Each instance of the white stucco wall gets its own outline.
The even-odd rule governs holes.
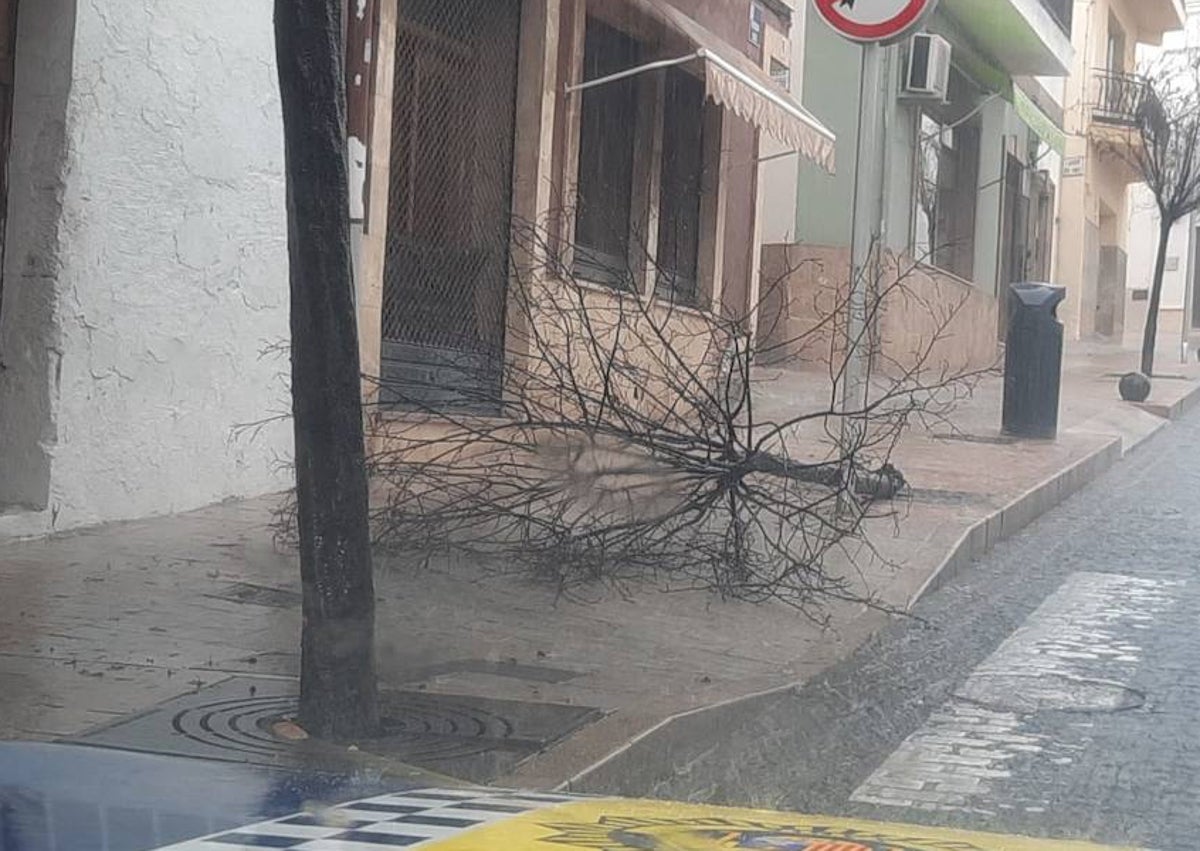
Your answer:
[[[286,356],[261,357],[264,348],[287,341],[287,275],[282,143],[269,2],[263,0],[77,0],[72,85],[67,108],[68,160],[63,185],[57,280],[58,370],[55,393],[49,512],[55,529],[189,509],[231,497],[259,494],[288,487],[288,474],[276,462],[290,456],[290,422],[269,423],[252,439],[234,437],[234,427],[287,411]],[[18,53],[39,47],[21,43]]]
[[[1158,244],[1159,218],[1152,194],[1144,184],[1130,186],[1130,211],[1127,243],[1128,247],[1127,291],[1151,288]],[[1167,269],[1164,273],[1161,307],[1165,310],[1181,310],[1185,307],[1189,256],[1192,250],[1189,235],[1189,225],[1187,219],[1174,225],[1168,245]],[[1163,59],[1165,52],[1192,49],[1200,44],[1200,0],[1189,0],[1185,5],[1189,17],[1185,29],[1164,34],[1162,46],[1139,44],[1137,50],[1139,63],[1152,67]]]
[[[1126,282],[1127,290],[1149,289],[1152,283],[1158,243],[1159,216],[1151,194],[1143,183],[1130,188],[1130,214],[1128,240],[1128,261]],[[1189,245],[1187,220],[1175,224],[1168,244],[1167,269],[1164,273],[1161,307],[1168,310],[1183,309],[1185,300]]]

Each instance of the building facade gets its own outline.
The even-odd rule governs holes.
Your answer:
[[[283,150],[270,4],[195,0],[117,8],[112,1],[0,0],[0,107],[8,179],[0,327],[0,536],[34,534],[179,510],[289,488],[288,299]],[[834,168],[834,136],[788,94],[794,2],[777,0],[365,0],[347,4],[348,141],[361,349],[367,396],[381,418],[436,413],[443,404],[501,394],[513,347],[510,278],[535,258],[513,241],[522,226],[544,236],[539,274],[547,286],[579,285],[601,306],[633,297],[687,316],[715,315],[751,322],[759,260],[759,150],[765,135],[824,169]]]
[[[504,393],[506,365],[515,356],[511,276],[528,262],[550,286],[582,285],[598,310],[632,297],[688,315],[689,310],[753,322],[760,259],[759,166],[761,140],[766,137],[826,171],[834,168],[834,136],[788,93],[795,6],[783,0],[505,0],[483,5],[468,0],[380,0],[375,95],[359,264],[360,323],[364,373],[381,379],[381,416],[497,398]],[[515,246],[513,231],[533,232],[537,246]]]
[[[1070,35],[1071,4],[1055,0],[943,0],[924,27],[950,44],[951,66],[947,91],[934,96],[918,94],[905,84],[911,61],[911,43],[892,45],[884,50],[881,129],[884,187],[881,218],[875,237],[892,255],[916,262],[907,285],[932,302],[961,304],[944,353],[959,366],[979,366],[993,361],[1003,315],[997,303],[1009,282],[1048,277],[1059,157],[1064,148],[1061,102],[1051,78],[1065,75],[1073,62]],[[848,281],[862,72],[863,49],[841,38],[813,14],[806,25],[802,99],[837,134],[839,168],[834,176],[800,165],[791,215],[775,213],[764,268],[780,268],[780,256],[819,258],[819,263],[794,278],[783,302],[763,305],[780,334],[795,335],[820,318],[812,313],[813,290]],[[900,308],[881,314],[879,336],[884,352],[902,359],[918,340],[937,333],[937,317],[924,320]],[[771,211],[786,210],[786,202],[769,201]]]
[[[1120,144],[1131,135],[1134,117],[1149,95],[1145,82],[1137,73],[1137,46],[1161,44],[1164,34],[1181,28],[1186,18],[1182,0],[1077,0],[1072,30],[1075,58],[1065,90],[1067,149],[1063,163],[1055,282],[1068,287],[1068,299],[1060,312],[1069,334],[1075,338],[1106,337],[1121,339],[1125,330],[1126,278],[1130,263],[1128,234],[1131,211],[1130,186],[1140,179],[1126,162],[1105,147],[1111,140]]]

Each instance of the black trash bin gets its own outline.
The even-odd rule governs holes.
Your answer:
[[[1064,332],[1056,313],[1057,307],[1066,297],[1066,288],[1044,283],[1020,283],[1011,285],[1008,297],[1008,322],[1003,410],[1003,430],[1006,434],[1023,437],[1048,439],[1056,437],[1060,398]]]

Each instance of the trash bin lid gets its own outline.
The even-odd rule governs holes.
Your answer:
[[[1021,304],[1035,309],[1052,310],[1066,298],[1067,291],[1066,287],[1047,283],[1035,282],[1021,282],[1010,285],[1010,299],[1017,299]]]

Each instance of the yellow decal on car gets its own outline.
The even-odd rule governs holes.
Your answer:
[[[794,815],[774,812],[636,800],[598,799],[561,804],[472,829],[457,836],[438,841],[429,847],[438,851],[617,851],[729,851],[733,849],[755,849],[759,851],[1100,851],[1102,846],[1087,843],[1038,839],[884,823]]]

